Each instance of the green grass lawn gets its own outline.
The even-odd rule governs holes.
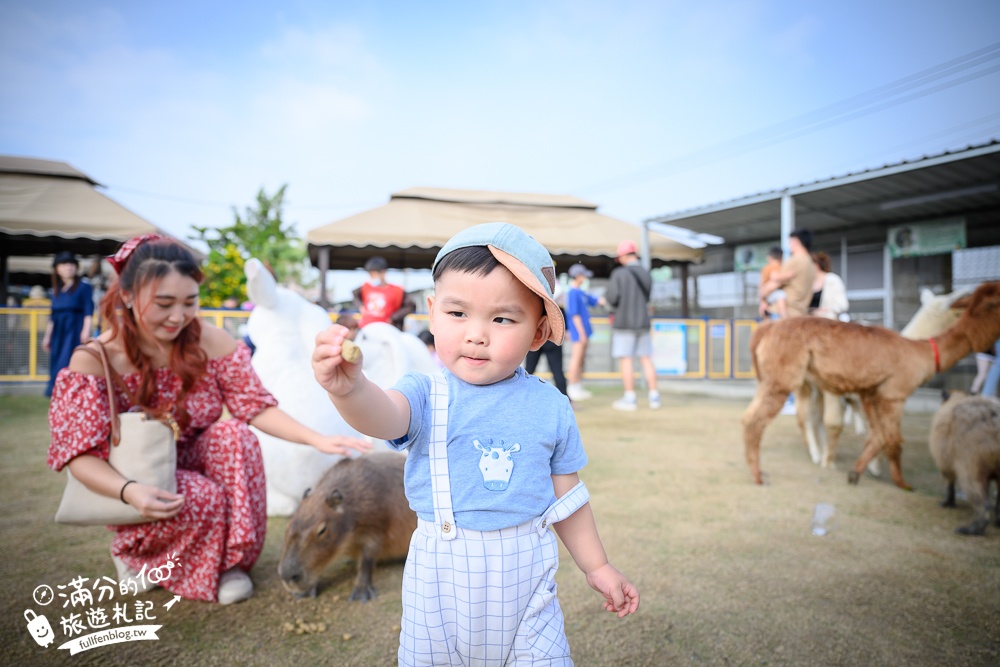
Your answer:
[[[693,396],[666,396],[662,410],[621,414],[610,409],[617,387],[595,387],[595,398],[576,407],[590,463],[581,474],[589,487],[602,538],[613,562],[636,582],[642,598],[639,614],[621,621],[600,610],[600,600],[564,551],[558,579],[569,639],[577,665],[1000,665],[1000,529],[991,526],[984,539],[955,536],[954,528],[970,519],[968,507],[945,511],[937,505],[943,484],[926,450],[930,415],[905,416],[904,474],[916,490],[910,494],[867,474],[856,487],[846,484],[846,468],[861,451],[861,439],[846,433],[838,453],[838,471],[813,467],[791,417],[778,417],[765,434],[761,460],[771,482],[764,488],[751,484],[740,441],[740,416],[746,403]],[[78,577],[114,576],[108,551],[112,535],[102,527],[66,527],[53,522],[64,479],[45,468],[47,400],[35,397],[0,397],[0,434],[3,555],[0,566],[3,594],[2,665],[395,665],[400,608],[401,563],[383,564],[374,575],[379,597],[367,605],[347,601],[355,570],[343,561],[326,572],[318,598],[296,601],[281,588],[276,569],[287,518],[271,518],[264,551],[252,573],[257,592],[249,601],[228,607],[182,600],[166,611],[171,595],[159,589],[137,599],[154,603],[159,640],[107,645],[71,657],[55,647],[67,640],[57,625],[64,609],[34,603],[33,590],[43,584],[56,588]],[[56,643],[47,648],[37,646],[26,630],[25,609],[46,614],[55,627]],[[838,513],[832,534],[822,538],[811,535],[808,521],[816,502],[833,502]]]

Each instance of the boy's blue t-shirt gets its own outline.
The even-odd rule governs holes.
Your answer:
[[[566,328],[572,341],[577,342],[579,339],[579,334],[573,322],[574,315],[580,315],[582,319],[584,328],[588,338],[592,335],[592,328],[589,315],[588,306],[592,307],[598,305],[598,299],[575,287],[571,287],[566,296]]]
[[[491,385],[479,386],[466,383],[447,371],[443,371],[448,387],[448,460],[454,516],[457,525],[474,530],[495,530],[518,525],[541,515],[555,499],[550,475],[576,473],[588,462],[568,399],[554,387],[527,373],[520,366],[513,377]],[[405,376],[393,387],[407,398],[411,409],[408,436],[388,443],[392,448],[410,451],[405,466],[406,494],[412,509],[424,520],[434,521],[429,459],[429,449],[432,418],[430,407],[430,378],[424,374],[412,373]]]

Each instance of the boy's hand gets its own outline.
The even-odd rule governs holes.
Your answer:
[[[590,586],[605,597],[604,609],[611,612],[616,612],[619,619],[636,612],[639,606],[639,594],[634,585],[620,572],[608,563],[601,567],[586,574],[587,581]]]
[[[328,329],[317,335],[312,360],[314,375],[321,386],[329,393],[336,396],[347,394],[354,386],[361,374],[361,355],[358,349],[357,360],[352,363],[345,360],[344,342],[349,331],[346,327],[334,324]]]

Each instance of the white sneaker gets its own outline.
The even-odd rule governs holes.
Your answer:
[[[219,604],[226,605],[243,601],[251,597],[253,593],[253,586],[252,581],[247,573],[237,567],[234,567],[220,575],[217,597]]]
[[[612,407],[617,410],[624,411],[636,411],[637,407],[636,399],[632,398],[631,399],[623,397],[612,403]]]
[[[661,404],[660,396],[657,392],[656,394],[649,394],[649,408],[652,410],[656,410],[660,408]]]
[[[570,399],[574,401],[582,401],[587,400],[593,397],[593,394],[584,388],[575,386],[569,386],[567,389],[567,394]]]
[[[138,572],[132,569],[120,558],[112,554],[111,558],[115,566],[117,575],[117,581],[121,584],[127,584],[128,590],[132,590],[138,593],[143,593],[158,587],[158,585],[152,583],[144,576],[140,577]]]

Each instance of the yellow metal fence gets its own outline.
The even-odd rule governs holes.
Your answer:
[[[694,319],[658,318],[652,322],[653,358],[659,376],[698,379],[748,379],[754,377],[749,351],[749,340],[757,325],[755,320]],[[0,308],[0,383],[22,383],[47,381],[49,373],[49,356],[42,349],[42,341],[50,312],[48,308]],[[618,378],[617,363],[611,357],[611,328],[609,318],[592,318],[594,331],[588,350],[584,377],[591,380]],[[226,310],[202,310],[199,317],[239,338],[250,312]],[[413,334],[427,328],[427,315],[415,314],[407,318],[406,329]],[[564,345],[564,367],[568,364],[571,342]],[[544,361],[538,370],[545,376],[547,370]]]

